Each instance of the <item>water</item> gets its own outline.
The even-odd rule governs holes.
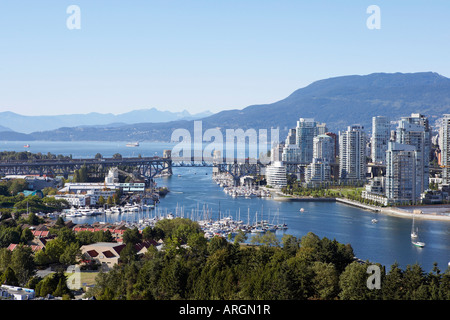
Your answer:
[[[173,168],[174,176],[156,179],[158,186],[167,186],[171,191],[160,203],[155,211],[144,212],[146,216],[160,212],[161,214],[183,212],[185,218],[197,213],[201,214],[204,207],[210,210],[214,219],[219,218],[219,206],[222,217],[230,215],[245,222],[249,219],[251,223],[255,221],[256,211],[259,219],[289,224],[285,233],[300,237],[312,231],[318,236],[336,240],[342,243],[350,243],[357,257],[361,259],[380,263],[389,269],[394,262],[398,262],[403,269],[409,264],[418,262],[427,273],[432,270],[433,262],[437,262],[441,270],[445,270],[450,259],[450,222],[439,221],[415,220],[419,230],[420,240],[426,243],[425,249],[412,246],[410,238],[412,220],[385,215],[334,202],[281,202],[270,199],[252,198],[253,199],[233,198],[225,194],[222,189],[211,179],[212,168]],[[171,149],[174,144],[142,142],[138,148],[127,148],[124,142],[47,142],[33,141],[29,150],[35,152],[60,154],[86,158],[93,157],[98,152],[107,158],[118,152],[126,157],[140,155],[145,156],[162,155],[163,149]],[[142,213],[138,216],[129,214],[73,218],[74,223],[91,223],[95,221],[114,222],[120,220],[135,221],[142,217]],[[5,150],[23,151],[24,142],[0,142],[0,151]],[[277,235],[280,239],[284,231],[276,231]],[[372,218],[379,220],[376,224],[371,223]],[[299,211],[303,206],[304,212]]]

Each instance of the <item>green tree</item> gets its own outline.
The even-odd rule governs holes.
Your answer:
[[[404,297],[403,274],[403,272],[399,266],[397,262],[392,265],[390,270],[386,276],[382,284],[381,291],[382,289],[382,295],[384,300],[402,300]]]
[[[125,230],[123,236],[123,241],[126,245],[127,244],[129,243],[134,245],[140,242],[142,238],[142,236],[137,228],[135,228],[137,227],[129,229],[131,228]]]
[[[314,293],[314,295],[320,299],[324,299],[327,300],[336,298],[339,290],[339,276],[334,264],[330,263],[326,263],[318,261],[315,261],[312,267],[314,274],[312,281],[312,285]]]
[[[106,203],[104,197],[102,196],[100,196],[97,201],[97,205],[102,206]]]
[[[81,251],[79,246],[78,243],[71,243],[66,246],[66,247],[64,251],[60,256],[59,261],[63,264],[67,265],[76,264],[81,256]]]
[[[15,273],[11,267],[8,267],[4,273],[0,276],[0,284],[3,284],[15,286],[19,286],[19,281],[16,276]]]
[[[35,273],[35,265],[33,256],[31,248],[22,245],[18,245],[12,252],[11,261],[11,268],[13,269],[18,280],[21,285],[25,284]]]
[[[29,228],[26,228],[22,230],[21,239],[20,237],[20,242],[25,244],[29,241],[33,240],[34,238],[34,236]]]
[[[123,263],[128,264],[132,262],[133,261],[137,260],[137,252],[135,246],[136,245],[131,242],[127,242],[125,247],[121,250],[120,255],[120,261]]]
[[[368,276],[366,272],[368,264],[362,264],[355,261],[347,266],[340,276],[339,280],[339,284],[341,291],[339,295],[342,300],[367,300],[370,295],[369,289],[367,287],[367,280]]]

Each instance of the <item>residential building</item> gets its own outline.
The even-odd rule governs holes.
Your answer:
[[[440,158],[440,164],[442,168],[442,183],[446,185],[450,184],[450,114],[445,114],[442,120],[441,119],[441,124],[439,136]]]
[[[267,185],[272,186],[270,187],[278,188],[285,187],[287,184],[286,169],[282,162],[281,161],[277,161],[266,167],[266,177]]]
[[[304,164],[308,164],[312,162],[313,154],[313,139],[317,134],[318,131],[317,124],[314,119],[308,118],[301,118],[297,121],[296,134],[296,143],[299,148],[299,162]]]
[[[348,126],[347,131],[341,131],[339,134],[339,177],[341,180],[352,181],[358,181],[365,180],[366,170],[366,160],[365,156],[366,138],[363,126],[359,125]]]
[[[89,245],[85,245],[80,248],[82,256],[85,262],[95,262],[102,265],[103,270],[110,270],[113,266],[119,262],[120,253],[126,245],[122,243],[108,242],[99,242]],[[137,254],[144,254],[150,246],[155,246],[158,244],[154,241],[145,241],[135,245],[135,247]]]
[[[320,134],[313,138],[313,159],[320,159],[320,161],[328,163],[333,163],[335,160],[335,142],[333,138],[329,135],[324,134]]]
[[[398,125],[396,137],[396,143],[411,145],[416,148],[416,168],[415,172],[416,176],[416,196],[419,197],[421,193],[428,189],[429,185],[429,177],[431,142],[431,131],[428,120],[425,116],[414,112],[410,117],[402,117]]]
[[[331,168],[329,164],[329,162],[323,161],[320,159],[316,158],[315,157],[311,163],[307,165],[305,175],[305,182],[309,184],[312,183],[319,183],[327,181],[330,181],[331,177]]]
[[[390,130],[390,121],[388,117],[382,116],[377,116],[372,118],[372,128],[371,151],[371,156],[372,162],[379,163],[386,163],[386,152],[388,143],[390,140],[391,133]]]
[[[421,193],[417,191],[416,176],[417,178],[416,171],[417,167],[416,162],[418,153],[415,146],[391,142],[388,145],[388,149],[386,155],[386,175],[385,180],[386,196],[390,203],[412,203],[418,201]]]

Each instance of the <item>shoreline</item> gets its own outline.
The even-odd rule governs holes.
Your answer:
[[[405,210],[404,208],[388,207],[381,207],[370,205],[364,204],[353,200],[342,198],[310,197],[295,197],[288,195],[286,195],[278,191],[274,191],[278,195],[273,197],[273,200],[278,201],[287,201],[310,202],[337,202],[361,208],[362,209],[380,213],[404,218],[413,218],[413,215],[416,219],[435,220],[446,221],[450,222],[450,215],[445,215],[433,213],[427,213],[423,212],[423,210],[421,214],[414,214],[412,210],[420,210],[425,206],[421,205],[415,206],[411,206],[411,211]],[[430,206],[426,206],[426,208],[432,208],[430,204]],[[439,207],[442,208],[442,205]],[[449,208],[450,211],[450,205]]]

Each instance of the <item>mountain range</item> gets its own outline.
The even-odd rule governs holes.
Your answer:
[[[201,117],[203,129],[218,128],[225,134],[225,129],[261,129],[280,128],[280,139],[284,139],[289,128],[295,128],[298,118],[313,118],[319,122],[326,123],[329,131],[337,132],[352,124],[362,124],[367,131],[371,131],[371,117],[379,115],[389,116],[393,122],[403,116],[408,116],[412,113],[421,113],[429,117],[431,125],[444,114],[450,113],[450,79],[433,72],[420,72],[418,73],[375,73],[367,75],[352,75],[331,78],[317,81],[303,88],[297,90],[287,97],[277,102],[259,105],[252,105],[242,109],[228,110]],[[194,119],[174,119],[164,122],[152,121],[148,118],[140,117],[149,121],[124,124],[93,126],[67,126],[52,130],[28,133],[0,132],[0,140],[56,140],[67,141],[71,140],[110,141],[170,141],[172,133],[175,129],[186,129],[192,132]],[[10,122],[6,126],[13,129]],[[1,126],[7,124],[0,121]]]
[[[144,121],[145,120],[152,123],[157,123],[178,120],[192,120],[202,118],[211,115],[210,111],[196,114],[191,114],[186,110],[179,112],[161,111],[155,108],[148,109],[140,109],[116,115],[111,113],[102,114],[94,112],[86,114],[73,114],[38,116],[27,116],[18,114],[10,111],[0,112],[0,131],[14,131],[20,133],[30,133],[40,131],[47,131],[57,129],[61,127],[77,127],[81,126],[108,127],[117,127]]]

